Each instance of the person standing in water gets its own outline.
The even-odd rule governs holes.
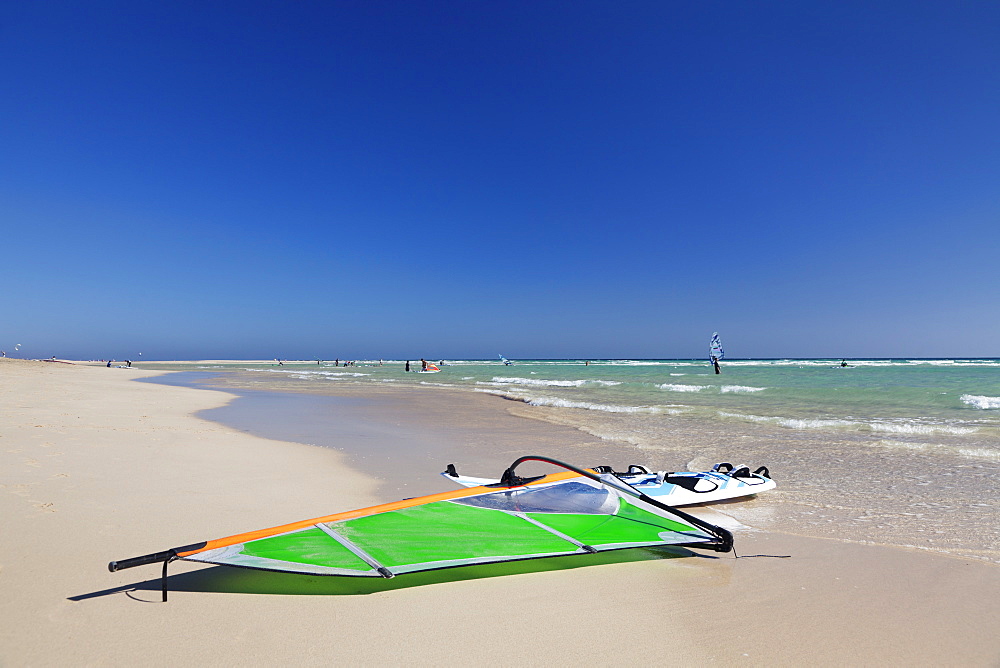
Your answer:
[[[714,356],[712,356],[712,361],[715,373],[716,374],[721,374],[721,370],[718,358]]]
[[[410,361],[408,360],[406,361],[405,370],[406,372],[410,372]]]

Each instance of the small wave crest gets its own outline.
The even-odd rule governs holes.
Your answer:
[[[703,390],[712,389],[712,386],[674,383],[665,383],[656,385],[660,389],[675,392],[688,392],[686,393],[700,392]],[[732,393],[743,394],[750,394],[766,390],[768,388],[760,387],[733,385],[724,385],[719,388],[719,392],[726,394]]]
[[[593,384],[605,386],[613,386],[620,385],[622,382],[612,381],[583,379],[571,380],[553,380],[513,377],[494,377],[491,382],[492,384],[509,385],[523,385],[553,387],[580,387],[587,384]]]
[[[983,396],[966,394],[961,396],[961,401],[978,409],[996,409],[1000,408],[1000,397]]]
[[[896,422],[874,421],[866,425],[873,431],[900,434],[913,434],[917,435],[942,434],[962,435],[975,433],[979,429],[971,427],[964,427],[940,424],[923,424],[911,422]]]
[[[649,406],[627,406],[597,403],[582,401],[576,401],[555,397],[536,396],[534,397],[521,395],[516,393],[485,389],[479,389],[478,391],[525,403],[532,406],[563,408],[572,408],[590,410],[612,413],[675,413],[679,410]]]
[[[592,402],[574,401],[558,398],[538,397],[526,401],[529,405],[538,406],[544,406],[564,408],[575,408],[613,413],[652,413],[663,412],[661,408],[646,406],[625,406],[591,403]]]
[[[979,430],[973,427],[966,427],[943,424],[928,424],[909,421],[865,420],[809,418],[792,418],[777,416],[760,416],[748,414],[719,411],[717,415],[754,422],[772,424],[793,429],[848,429],[905,435],[930,435],[934,434],[965,435],[975,433]]]
[[[710,386],[680,384],[668,383],[658,384],[657,387],[664,390],[676,392],[699,392],[705,389],[709,389]]]
[[[862,423],[854,421],[831,419],[801,419],[781,417],[761,416],[747,414],[718,411],[719,416],[741,419],[753,422],[768,423],[795,429],[815,429],[834,428],[859,427]]]

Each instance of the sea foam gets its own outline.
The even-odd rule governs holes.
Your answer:
[[[854,421],[831,419],[804,419],[764,416],[718,411],[720,416],[740,419],[755,422],[775,424],[792,429],[814,429],[859,427],[862,423]]]
[[[588,379],[566,380],[554,380],[538,379],[515,377],[494,377],[491,382],[492,384],[507,385],[523,385],[553,387],[580,387],[587,384],[592,384],[606,386],[613,386],[620,385],[622,382],[615,381],[593,380]]]
[[[961,396],[961,401],[967,404],[975,407],[979,409],[995,409],[1000,408],[1000,397],[981,396],[965,394]]]
[[[979,429],[942,424],[924,424],[911,421],[898,421],[894,422],[873,420],[803,418],[791,418],[776,416],[764,416],[718,411],[718,416],[736,418],[753,422],[773,424],[792,429],[822,429],[833,428],[848,429],[905,435],[926,435],[939,434],[962,435],[976,433]]]
[[[675,413],[680,411],[650,406],[627,406],[568,400],[558,397],[536,396],[528,396],[498,390],[478,389],[478,391],[525,403],[532,406],[547,407],[584,409],[612,413]]]
[[[979,429],[971,427],[964,427],[936,424],[922,424],[908,421],[896,422],[872,421],[866,425],[873,431],[900,434],[910,434],[919,435],[942,434],[962,435],[976,433]]]
[[[691,385],[681,384],[665,383],[657,385],[660,389],[676,392],[699,392],[704,389],[708,389],[710,386]]]

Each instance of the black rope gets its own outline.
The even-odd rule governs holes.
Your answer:
[[[776,555],[758,554],[756,555],[739,555],[735,558],[756,558],[760,557],[773,558],[791,558],[792,555]]]
[[[743,558],[791,558],[792,555],[769,555],[765,554],[747,555],[738,555],[734,545],[732,550],[734,555],[734,559]]]

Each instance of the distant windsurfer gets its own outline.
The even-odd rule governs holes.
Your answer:
[[[721,370],[718,358],[714,356],[713,355],[711,359],[712,361],[715,373],[716,374],[721,374]]]
[[[407,360],[405,366],[405,372],[410,372],[410,362],[411,361]]]
[[[422,371],[426,371],[427,369],[427,363],[425,359],[421,358],[421,361]]]
[[[847,367],[848,365],[846,361],[846,359],[843,359],[840,366],[843,367]]]

